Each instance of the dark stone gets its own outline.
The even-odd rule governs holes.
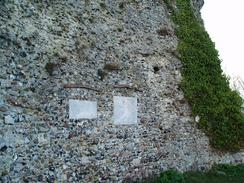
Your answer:
[[[26,52],[22,51],[21,53],[20,51],[20,56],[22,57],[26,57],[27,56]]]
[[[0,150],[1,152],[5,152],[6,151],[8,147],[5,145],[3,146],[2,146]]]
[[[43,181],[43,175],[39,175],[37,178],[38,181]]]
[[[52,171],[56,170],[55,169],[53,165],[51,165],[50,167],[49,165],[49,170]]]
[[[48,183],[54,183],[55,181],[55,177],[52,175],[48,177],[47,180]]]
[[[108,73],[100,69],[98,69],[97,74],[102,81],[106,76],[107,74]]]
[[[157,72],[161,69],[157,66],[155,66],[153,67],[154,73],[159,73]]]
[[[46,70],[49,75],[52,76],[56,66],[56,64],[52,63],[51,64],[50,62],[46,64],[45,67]]]
[[[158,35],[160,36],[164,36],[171,35],[170,30],[169,30],[166,28],[162,28],[158,30],[157,31]]]
[[[5,106],[0,106],[0,111],[3,112],[7,112],[8,110],[9,109]]]
[[[121,10],[124,9],[125,5],[125,2],[120,2],[119,5],[119,7]]]

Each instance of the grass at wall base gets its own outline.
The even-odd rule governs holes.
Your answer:
[[[172,170],[166,171],[161,173],[160,176],[154,179],[147,182],[145,183],[198,183],[243,183],[244,181],[244,164],[240,164],[242,165],[216,165],[210,170],[206,172],[197,172],[199,171],[194,172],[190,172],[180,173],[176,171]]]

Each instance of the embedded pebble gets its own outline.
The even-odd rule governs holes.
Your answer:
[[[4,119],[6,120],[4,120],[5,124],[14,124],[15,122],[14,118],[9,115],[7,115],[7,117],[6,115]]]

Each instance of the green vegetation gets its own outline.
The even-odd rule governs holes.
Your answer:
[[[173,11],[172,18],[175,24],[177,25],[175,31],[179,40],[178,51],[180,55],[180,59],[183,63],[183,70],[182,68],[183,79],[181,86],[192,108],[193,114],[195,116],[200,116],[200,120],[199,125],[205,132],[209,136],[211,145],[218,150],[229,151],[235,151],[243,147],[244,147],[244,116],[240,109],[243,101],[236,91],[232,91],[229,87],[229,83],[227,78],[223,75],[220,64],[221,63],[214,45],[203,26],[195,16],[190,4],[190,0],[176,0],[176,9],[172,9],[173,5],[169,4],[169,0],[166,0],[167,7]]]
[[[192,172],[180,173],[176,171],[172,170],[166,171],[162,173],[161,173],[159,177],[149,182],[152,183],[243,183],[244,181],[244,164],[240,164],[242,165],[235,165],[237,166],[229,165],[218,165],[213,167],[210,171],[206,172]]]

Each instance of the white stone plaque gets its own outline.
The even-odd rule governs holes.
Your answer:
[[[137,124],[137,98],[135,97],[127,97],[115,96],[113,97],[114,107],[114,117],[113,115],[114,120],[114,124],[123,125]]]
[[[88,101],[78,100],[70,99],[69,102],[69,119],[92,119],[97,118],[97,102],[95,101]]]

